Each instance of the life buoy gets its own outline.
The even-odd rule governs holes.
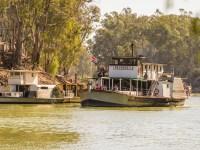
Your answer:
[[[96,89],[97,90],[101,90],[102,89],[100,85],[96,84],[95,90]]]
[[[159,89],[156,88],[154,91],[154,95],[157,96],[159,93]]]

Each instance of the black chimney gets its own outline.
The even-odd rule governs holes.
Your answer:
[[[132,41],[131,47],[132,53],[132,58],[134,55],[134,43]]]

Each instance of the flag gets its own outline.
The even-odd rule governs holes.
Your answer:
[[[97,61],[97,58],[95,56],[91,55],[90,58],[91,62],[95,63],[96,65]]]
[[[91,50],[88,49],[87,52],[89,56],[91,62],[95,63],[96,65],[97,61],[97,58],[92,54]]]

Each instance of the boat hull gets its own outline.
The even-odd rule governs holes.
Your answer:
[[[173,98],[157,97],[139,96],[129,96],[124,94],[113,92],[97,91],[93,91],[91,92],[86,92],[81,94],[81,100],[82,98],[81,105],[84,107],[90,106],[93,107],[160,107],[179,106],[183,106],[185,101],[185,98]]]
[[[62,98],[49,98],[51,99],[45,98],[30,98],[14,97],[0,97],[0,104],[52,104],[63,103],[64,101],[64,99]]]

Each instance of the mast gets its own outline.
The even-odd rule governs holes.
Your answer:
[[[132,57],[134,57],[134,49],[136,41],[135,39],[134,41],[132,41],[131,45],[131,49]],[[135,55],[137,58],[137,51],[135,51]]]

